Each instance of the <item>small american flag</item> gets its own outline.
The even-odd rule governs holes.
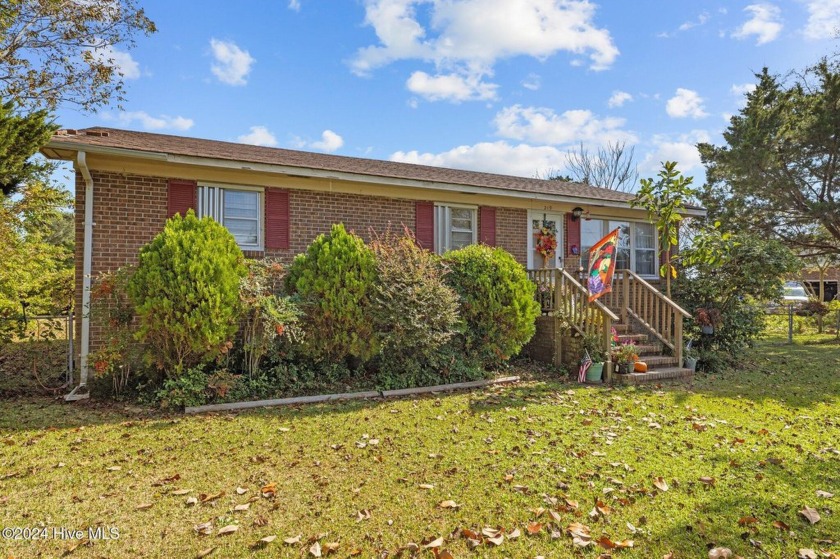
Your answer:
[[[593,362],[587,350],[586,350],[580,366],[579,372],[578,379],[580,383],[584,383],[586,378],[586,373],[588,369],[589,369]]]

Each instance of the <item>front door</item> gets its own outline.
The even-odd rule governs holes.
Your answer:
[[[529,246],[528,265],[529,269],[553,268],[563,268],[563,227],[565,215],[561,213],[543,212],[534,211],[529,214],[530,233],[529,238]]]

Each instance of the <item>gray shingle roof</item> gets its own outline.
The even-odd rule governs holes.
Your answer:
[[[398,179],[412,180],[541,194],[566,196],[615,202],[628,202],[634,195],[577,183],[511,176],[464,170],[334,155],[266,147],[219,141],[98,127],[81,130],[60,130],[48,147],[58,148],[94,146],[165,154],[211,158],[241,162],[257,163]]]

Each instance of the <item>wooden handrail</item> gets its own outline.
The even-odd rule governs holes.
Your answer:
[[[666,346],[672,350],[678,361],[678,366],[682,366],[683,348],[683,318],[691,318],[690,314],[673,301],[631,270],[624,269],[616,272],[620,277],[622,284],[620,294],[613,294],[613,302],[620,297],[621,301],[618,305],[623,320],[626,324],[630,316],[648,330]]]
[[[543,269],[541,270],[528,270],[529,278],[537,284],[537,300],[540,302],[543,314],[563,318],[570,328],[585,336],[590,335],[600,337],[603,351],[609,356],[611,348],[613,323],[618,321],[619,317],[600,301],[588,302],[589,291],[582,285],[565,269]],[[608,382],[611,369],[608,365],[607,370]]]

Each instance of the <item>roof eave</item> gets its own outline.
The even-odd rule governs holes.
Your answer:
[[[285,165],[261,163],[206,157],[193,156],[83,144],[52,139],[41,151],[47,158],[71,160],[73,156],[62,156],[61,152],[73,152],[84,151],[90,154],[97,154],[167,162],[184,165],[237,170],[246,170],[271,174],[383,185],[435,190],[451,191],[469,194],[480,194],[574,204],[584,203],[591,206],[629,209],[629,202],[598,199],[584,196],[535,192],[480,186],[364,174]],[[681,213],[688,216],[705,217],[705,210],[689,209]]]

